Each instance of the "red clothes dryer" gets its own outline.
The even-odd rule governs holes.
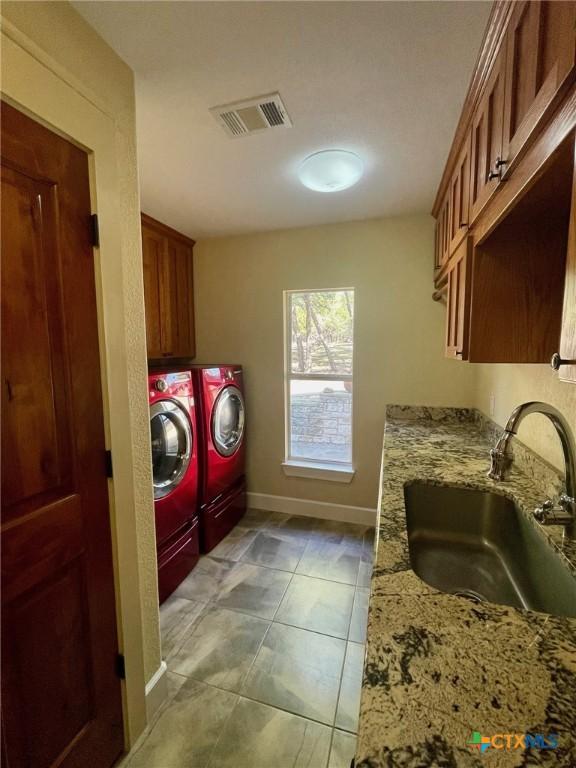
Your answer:
[[[190,371],[175,372],[154,372],[148,376],[156,535],[158,563],[159,594],[161,603],[170,595],[193,568],[199,557],[199,523],[197,513],[199,480],[197,426],[192,378]]]
[[[201,436],[200,471],[200,537],[202,551],[209,552],[234,527],[244,514],[246,509],[245,464],[245,410],[242,367],[238,365],[202,366],[193,367],[195,392],[200,414]]]

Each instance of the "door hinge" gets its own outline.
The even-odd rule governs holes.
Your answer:
[[[100,248],[99,229],[99,222],[97,214],[91,214],[90,219],[91,242],[93,247]]]
[[[105,450],[105,462],[106,478],[113,478],[113,472],[112,457],[111,450]]]
[[[116,657],[115,669],[117,677],[125,681],[125,659],[124,654],[118,653]]]

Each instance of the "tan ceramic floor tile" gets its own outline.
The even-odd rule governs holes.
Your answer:
[[[209,768],[324,768],[327,762],[330,745],[331,731],[328,727],[256,702],[241,698],[227,722],[209,765]]]
[[[162,654],[165,659],[170,657],[198,622],[207,604],[185,598],[179,597],[173,594],[160,606],[160,627],[162,642]]]
[[[307,538],[283,534],[282,528],[259,531],[240,559],[243,561],[285,571],[294,571],[298,564],[306,546]]]
[[[356,590],[350,626],[349,640],[353,642],[362,643],[366,641],[370,589],[358,587]]]
[[[364,645],[348,642],[336,716],[335,724],[337,728],[353,732],[357,732],[363,670],[364,652]]]
[[[335,714],[346,643],[339,639],[280,624],[272,624],[241,691],[242,695],[273,706],[331,725]]]
[[[270,625],[268,621],[212,605],[204,614],[201,620],[180,648],[168,662],[170,669],[179,674],[231,691],[238,692],[258,652],[265,635]]]
[[[328,768],[350,768],[351,762],[355,755],[356,743],[356,736],[352,734],[334,729],[333,734],[332,743],[329,761]]]
[[[347,639],[355,591],[351,585],[337,583],[295,574],[285,594],[281,604],[275,617],[275,621],[344,639]]]
[[[191,680],[186,680],[171,701],[167,705],[140,747],[131,758],[129,764],[130,768],[206,768],[207,764],[225,723],[232,711],[238,697],[234,694]]]

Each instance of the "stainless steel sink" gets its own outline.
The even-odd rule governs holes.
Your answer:
[[[503,496],[486,491],[434,485],[419,480],[406,485],[404,490],[411,566],[419,577],[433,587],[445,592],[462,595],[478,601],[487,601],[540,611],[561,616],[576,617],[576,578],[513,501]]]

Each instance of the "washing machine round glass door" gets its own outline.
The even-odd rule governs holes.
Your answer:
[[[176,402],[169,400],[162,400],[153,404],[150,409],[154,498],[159,499],[164,497],[176,488],[186,473],[190,462],[192,451],[192,433],[189,420],[183,409]]]
[[[212,440],[217,451],[221,456],[228,457],[238,450],[242,441],[245,419],[245,409],[242,394],[237,387],[231,385],[222,390],[215,402],[212,414]]]

